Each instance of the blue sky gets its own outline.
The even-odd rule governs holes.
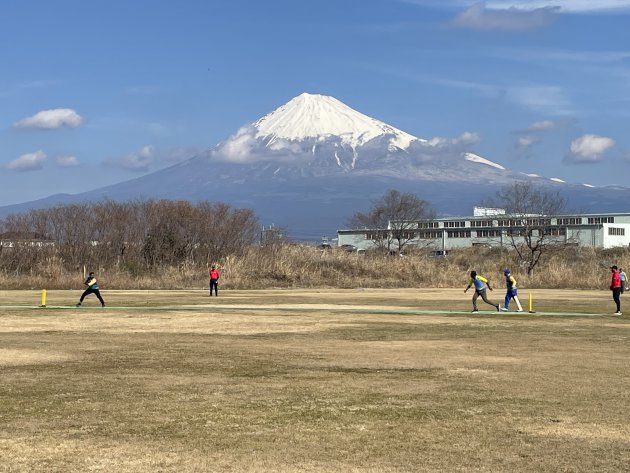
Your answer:
[[[61,192],[74,193],[136,177],[180,161],[227,138],[241,126],[255,120],[303,92],[331,95],[357,110],[421,138],[455,138],[467,132],[478,138],[470,150],[510,169],[594,185],[619,184],[629,186],[630,161],[630,0],[487,1],[441,0],[207,0],[150,1],[146,0],[21,0],[0,6],[0,205],[23,202]]]

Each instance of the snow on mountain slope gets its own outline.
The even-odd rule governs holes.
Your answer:
[[[484,164],[502,170],[506,170],[506,168],[502,166],[487,159],[472,153],[464,153],[464,158],[468,161]]]
[[[349,107],[334,97],[303,93],[257,121],[253,125],[257,130],[257,138],[269,139],[269,146],[278,140],[301,141],[308,139],[317,138],[322,140],[332,136],[341,138],[341,142],[354,148],[362,145],[377,137],[385,135],[393,135],[390,144],[402,149],[407,149],[413,141],[424,141],[393,127],[363,114]]]

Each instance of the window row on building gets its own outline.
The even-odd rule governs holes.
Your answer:
[[[548,227],[550,228],[538,229],[512,228],[508,229],[479,229],[474,231],[468,230],[447,230],[445,233],[448,238],[469,238],[473,237],[482,238],[499,238],[503,236],[514,236],[539,235],[542,230],[544,235],[557,236],[563,236],[567,234],[566,228],[560,227]],[[376,240],[396,237],[402,240],[423,239],[440,239],[444,237],[444,231],[408,231],[389,233],[385,231],[371,231],[364,233],[364,240]],[[609,228],[609,235],[619,235],[624,236],[624,228]]]
[[[594,225],[615,223],[615,216],[592,216],[587,217],[567,216],[568,217],[546,218],[537,217],[527,218],[500,218],[495,220],[489,219],[439,219],[435,220],[419,221],[415,224],[416,228],[421,229],[446,228],[474,228],[497,227],[534,226],[548,226],[552,225],[565,226]]]

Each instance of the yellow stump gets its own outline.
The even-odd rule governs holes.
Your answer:
[[[39,307],[46,307],[46,289],[42,289],[41,300],[41,306]]]
[[[533,304],[532,293],[529,293],[529,313],[536,313],[533,310]]]

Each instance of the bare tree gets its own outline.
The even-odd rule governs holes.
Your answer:
[[[528,182],[517,182],[500,190],[497,194],[497,201],[495,205],[506,210],[506,220],[509,225],[507,239],[509,246],[515,250],[520,260],[524,264],[529,276],[543,257],[551,250],[565,244],[564,240],[558,240],[558,227],[552,224],[552,219],[566,212],[566,201],[558,192],[554,192],[542,187],[538,187]]]
[[[428,203],[411,193],[402,193],[396,190],[390,189],[381,197],[373,202],[372,208],[365,213],[357,212],[347,221],[352,228],[365,228],[371,231],[369,236],[377,247],[392,250],[392,245],[396,242],[398,251],[402,251],[409,242],[415,238],[419,221],[426,220],[434,217],[434,213],[430,208]]]
[[[263,226],[260,232],[260,247],[280,247],[285,246],[289,244],[288,232],[287,228],[271,225],[267,227]]]
[[[53,245],[14,245],[9,252],[1,250],[0,270],[10,270],[18,273],[35,269],[47,258],[54,257],[67,268],[75,268],[85,265],[104,268],[123,267],[138,274],[147,268],[180,265],[206,265],[232,254],[242,253],[259,239],[259,226],[255,213],[250,209],[238,209],[223,203],[211,203],[205,202],[194,204],[186,201],[151,200],[120,203],[109,201],[90,203],[62,205],[43,210],[32,210],[22,214],[13,214],[0,221],[0,228],[3,233],[11,233],[14,240],[30,240],[51,241]]]

